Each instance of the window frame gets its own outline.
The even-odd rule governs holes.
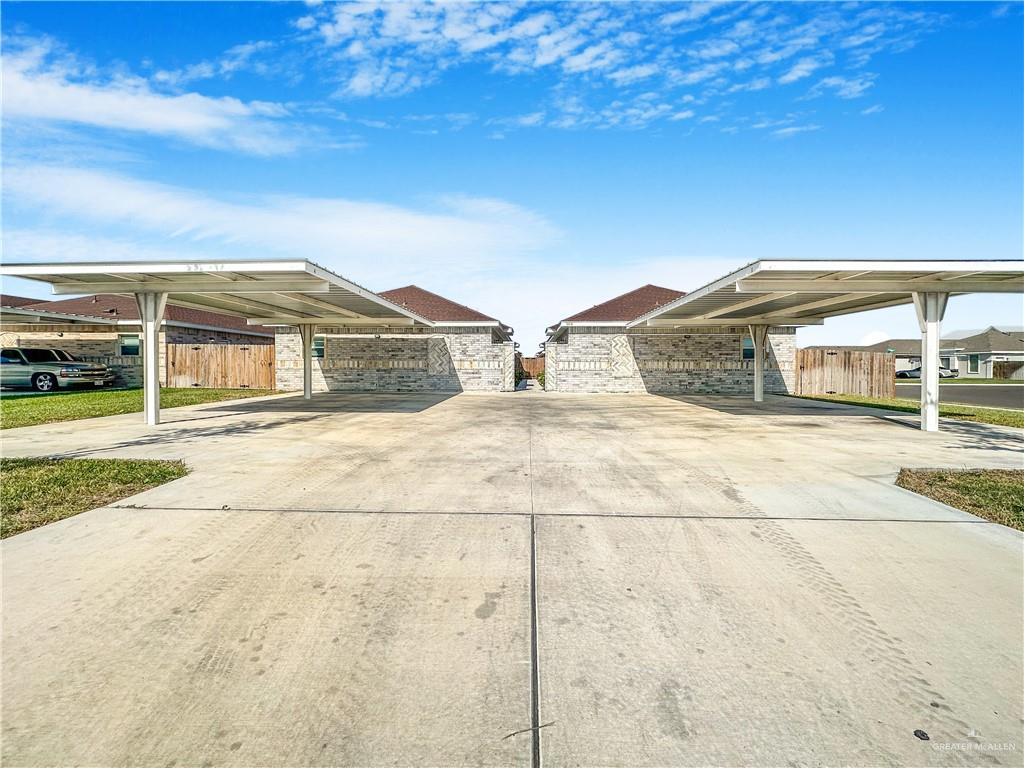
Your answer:
[[[756,349],[753,338],[749,335],[741,336],[740,347],[740,358],[745,361],[747,360],[751,361],[755,360],[756,353]]]
[[[967,357],[967,362],[968,366],[967,371],[970,374],[976,374],[980,373],[980,354],[969,354]]]
[[[314,335],[311,344],[311,355],[312,359],[322,359],[326,356],[327,338],[323,333],[318,335]]]
[[[118,334],[118,356],[137,357],[142,356],[143,350],[143,340],[141,334]],[[124,340],[128,338],[133,338],[136,340],[135,347],[137,351],[135,353],[125,352]]]

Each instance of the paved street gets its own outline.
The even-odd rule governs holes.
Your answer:
[[[317,394],[311,402],[290,396],[168,410],[160,427],[147,429],[136,414],[2,432],[3,454],[184,458],[191,475],[118,504],[8,539],[3,543],[2,748],[4,765],[615,765],[1020,765],[1024,569],[1021,534],[911,494],[891,484],[899,466],[1020,467],[1023,431],[948,421],[939,434],[916,430],[916,417],[785,398],[756,407],[745,399],[557,395],[536,391],[456,397]],[[1016,752],[967,752],[979,741],[1016,744]]]
[[[940,384],[940,402],[1002,408],[1024,409],[1024,384],[1002,385],[980,385],[952,384],[944,385]],[[920,399],[920,384],[904,384],[896,383],[897,397],[913,399]]]

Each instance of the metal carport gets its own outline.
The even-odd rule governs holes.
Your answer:
[[[144,350],[144,407],[146,424],[157,425],[160,419],[158,337],[166,303],[240,316],[253,325],[286,325],[299,327],[303,349],[303,392],[306,399],[312,397],[312,341],[318,323],[345,327],[421,325],[430,328],[434,323],[307,260],[268,260],[264,261],[68,263],[10,264],[0,265],[0,275],[20,277],[49,283],[57,296],[102,293],[134,296],[139,308]]]
[[[627,326],[683,327],[747,325],[755,345],[754,368],[754,401],[763,402],[765,340],[770,326],[801,326],[823,323],[826,318],[910,303],[914,303],[922,336],[921,430],[938,431],[938,355],[941,323],[949,296],[970,293],[1024,293],[1024,261],[826,260],[768,260],[755,262],[630,322]]]

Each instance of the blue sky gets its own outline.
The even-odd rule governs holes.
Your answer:
[[[649,281],[687,291],[758,258],[1022,258],[1024,25],[1020,4],[588,3],[358,4],[244,3],[3,3],[3,260],[307,257],[377,291],[414,282],[512,323],[525,353],[533,353],[547,324]],[[912,308],[904,307],[838,319],[800,332],[800,343],[856,343],[917,334]],[[1020,296],[955,297],[948,308],[945,329],[1024,323]],[[40,287],[10,279],[3,290],[45,296]]]

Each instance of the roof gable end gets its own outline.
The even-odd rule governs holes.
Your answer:
[[[381,292],[378,295],[423,317],[434,322],[470,322],[493,323],[498,321],[494,318],[465,305],[453,301],[415,285],[410,285]]]
[[[647,284],[566,318],[562,322],[626,322],[634,320],[660,307],[685,295],[684,292],[651,284]]]

